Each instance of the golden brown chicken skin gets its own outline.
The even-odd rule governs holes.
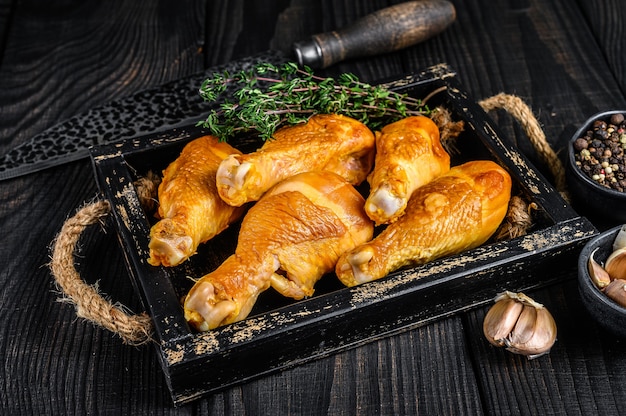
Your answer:
[[[458,253],[481,245],[495,232],[507,212],[511,189],[511,179],[507,172],[496,163],[489,161],[473,161],[453,168],[432,182],[417,189],[409,200],[405,214],[386,228],[374,239],[342,255],[337,264],[336,271],[337,277],[347,286],[353,286],[380,278],[404,266],[423,264],[444,256]]]
[[[375,144],[374,134],[361,122],[342,115],[323,114],[312,116],[307,123],[284,127],[276,131],[272,139],[266,141],[260,149],[250,154],[230,156],[222,162],[218,170],[216,179],[219,193],[223,200],[234,206],[240,206],[248,202],[257,200],[271,187],[282,180],[301,172],[326,170],[336,173],[354,185],[364,181],[371,169],[374,160]]]
[[[185,317],[192,326],[201,331],[205,331],[246,318],[260,293],[271,286],[284,296],[297,299],[313,295],[315,284],[323,275],[333,271],[337,260],[341,254],[371,239],[373,234],[373,224],[363,211],[364,198],[351,185],[333,172],[306,172],[287,179],[271,189],[252,207],[243,219],[235,253],[229,257],[214,271],[204,276],[196,282],[186,297],[184,305]]]
[[[160,220],[151,228],[149,245],[150,255],[148,262],[152,265],[175,266],[186,260],[195,253],[199,244],[205,242],[225,229],[231,223],[241,217],[244,209],[233,207],[222,201],[217,192],[215,177],[220,162],[229,155],[240,153],[235,148],[213,136],[204,136],[193,140],[186,145],[178,158],[163,171],[163,178],[158,189],[158,213]]]
[[[441,144],[438,126],[430,118],[423,116],[411,116],[385,126],[381,131],[376,133],[376,153],[374,169],[368,178],[371,189],[365,205],[368,216],[378,224],[387,224],[396,221],[404,212],[408,201],[412,193],[419,187],[431,181],[450,169],[450,157]]]

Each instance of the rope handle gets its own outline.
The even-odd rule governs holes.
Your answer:
[[[555,188],[568,200],[565,170],[561,161],[548,142],[539,122],[528,105],[518,96],[501,93],[480,101],[479,104],[486,112],[496,109],[502,109],[506,111],[518,121],[535,149],[548,167],[555,180]]]
[[[54,242],[50,268],[57,284],[65,296],[62,300],[74,304],[77,316],[85,319],[119,335],[126,344],[139,345],[149,342],[153,331],[151,319],[145,312],[137,315],[131,315],[121,306],[117,306],[102,296],[96,285],[89,285],[84,282],[76,270],[73,260],[73,255],[77,244],[82,233],[87,227],[100,221],[101,218],[107,216],[111,209],[109,201],[99,200],[83,207],[72,217],[66,221]]]
[[[73,255],[82,232],[89,226],[97,223],[111,212],[110,202],[101,200],[80,208],[75,215],[65,222],[54,242],[50,268],[57,285],[65,296],[62,300],[74,305],[78,317],[83,318],[120,336],[125,344],[140,345],[152,341],[153,327],[151,319],[145,312],[135,315],[128,312],[123,306],[114,304],[103,296],[95,285],[89,285],[84,282],[75,268]],[[507,111],[521,124],[534,147],[550,168],[559,191],[564,192],[565,188],[564,170],[559,159],[548,143],[539,123],[526,103],[518,97],[505,94],[499,94],[478,103],[486,111],[500,108]],[[513,197],[506,224],[502,231],[510,237],[524,234],[531,224],[528,205],[518,197]],[[137,186],[141,201],[155,201],[150,195],[156,195],[156,182],[154,177],[148,177]],[[446,128],[455,128],[453,125]]]

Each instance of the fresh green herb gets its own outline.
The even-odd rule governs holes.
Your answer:
[[[211,133],[225,140],[240,132],[256,130],[263,140],[271,138],[276,129],[282,125],[304,122],[316,114],[325,114],[338,113],[357,119],[373,129],[380,128],[382,124],[412,115],[430,113],[421,100],[391,91],[380,86],[374,86],[361,82],[352,74],[343,74],[338,78],[322,78],[314,75],[310,67],[301,68],[295,63],[276,65],[264,63],[255,65],[251,70],[231,74],[227,72],[217,73],[211,78],[205,80],[200,89],[200,95],[207,101],[215,101],[227,92],[228,88],[237,87],[232,100],[227,98],[202,121],[197,124],[209,129]]]

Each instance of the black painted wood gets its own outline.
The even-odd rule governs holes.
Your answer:
[[[483,340],[481,327],[486,307],[444,320],[241,385],[178,408],[173,408],[154,348],[125,346],[117,337],[77,318],[71,306],[60,301],[48,269],[49,245],[67,217],[98,193],[89,161],[83,161],[0,183],[0,344],[0,413],[10,415],[35,414],[426,414],[618,414],[626,397],[626,344],[601,331],[582,309],[574,279],[530,293],[553,312],[559,329],[558,341],[550,355],[531,361],[494,348]],[[201,69],[272,48],[289,50],[292,42],[348,24],[374,11],[399,2],[394,0],[283,0],[275,2],[237,1],[130,3],[132,2],[14,1],[3,1],[0,10],[0,152],[4,152],[62,120],[97,105],[195,72]],[[521,96],[532,108],[554,147],[562,147],[578,124],[597,111],[626,107],[624,60],[625,9],[618,0],[569,1],[513,0],[454,0],[458,20],[439,35],[419,45],[386,55],[343,62],[322,72],[331,75],[349,70],[367,81],[397,77],[423,67],[445,62],[457,70],[461,83],[477,101],[503,91]],[[112,298],[137,311],[142,308],[128,277],[112,224],[107,220],[106,233],[96,226],[84,235],[76,260],[82,274]],[[551,179],[515,121],[502,112],[491,114],[502,131]]]

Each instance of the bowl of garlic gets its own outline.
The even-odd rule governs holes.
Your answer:
[[[601,327],[622,338],[626,338],[626,224],[609,229],[601,233],[589,241],[580,253],[578,264],[578,282],[579,290],[584,306]]]

